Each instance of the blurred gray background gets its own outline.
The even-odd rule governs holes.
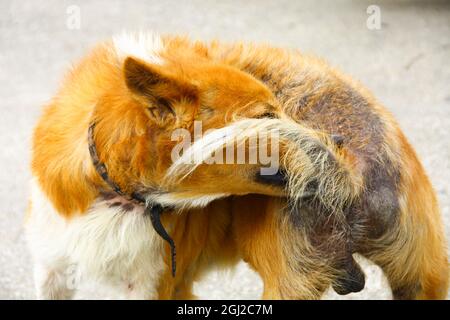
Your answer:
[[[0,0],[0,215],[0,299],[21,299],[34,297],[30,259],[24,242],[22,223],[28,195],[30,136],[42,106],[55,92],[64,72],[70,64],[78,59],[94,44],[124,30],[154,30],[161,33],[183,33],[202,39],[247,40],[270,43],[278,46],[299,48],[305,52],[317,54],[364,83],[396,116],[409,139],[415,147],[427,170],[438,194],[448,236],[450,228],[450,1],[292,1],[285,0],[207,1],[113,1],[109,0],[85,1],[42,1],[26,0],[16,1]],[[196,293],[203,298],[251,299],[260,297],[262,284],[257,275],[241,263],[235,271],[214,272],[196,286]],[[363,292],[345,297],[375,299],[390,298],[390,292],[379,269],[364,262],[368,283]],[[97,284],[89,284],[82,288],[78,298],[113,298]],[[366,10],[371,4],[378,5],[381,13],[381,30],[370,30],[366,24],[369,15]],[[80,9],[81,24],[79,29],[68,29],[68,10],[73,4]],[[342,298],[330,291],[325,298]]]

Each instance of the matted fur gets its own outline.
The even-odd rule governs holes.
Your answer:
[[[33,189],[27,223],[27,234],[36,266],[37,296],[44,298],[70,298],[74,290],[67,290],[67,267],[78,265],[84,276],[102,280],[136,298],[192,298],[192,283],[213,266],[232,266],[242,257],[264,280],[264,299],[317,298],[341,276],[340,264],[344,253],[358,252],[381,266],[389,279],[395,298],[445,298],[448,286],[448,264],[445,238],[435,193],[417,157],[393,118],[362,86],[318,59],[295,51],[242,43],[193,42],[186,38],[142,33],[137,35],[124,34],[98,46],[69,73],[56,96],[46,108],[35,130],[32,157]],[[242,143],[260,133],[279,132],[281,168],[286,172],[287,185],[283,187],[266,184],[257,179],[260,165],[214,165],[186,164],[183,159],[171,164],[170,152],[176,143],[170,139],[170,132],[180,128],[191,131],[195,120],[203,121],[205,130],[218,129],[215,134],[208,134],[191,146],[185,157],[203,148],[210,152],[224,147],[223,133],[243,128],[246,134],[226,138]],[[116,207],[101,194],[108,188],[90,163],[87,141],[88,126],[96,122],[94,138],[100,160],[107,166],[110,177],[126,192],[145,191],[149,200],[175,206],[179,210],[163,214],[163,221],[178,247],[176,278],[171,276],[168,249],[156,235],[141,207]],[[336,134],[344,138],[341,146],[331,137]]]

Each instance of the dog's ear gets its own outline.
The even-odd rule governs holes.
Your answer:
[[[181,101],[193,103],[198,100],[198,91],[195,85],[191,84],[187,79],[174,75],[160,66],[146,63],[131,57],[127,57],[124,63],[124,71],[125,81],[127,86],[131,92],[145,99],[146,106],[148,110],[150,118],[161,127],[175,121],[176,115],[173,106],[175,103]]]

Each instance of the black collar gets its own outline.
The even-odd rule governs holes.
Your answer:
[[[160,217],[166,208],[164,208],[161,204],[147,201],[145,196],[138,192],[134,192],[130,194],[123,192],[119,186],[109,177],[106,166],[103,162],[100,161],[97,150],[94,137],[94,130],[97,123],[93,122],[89,125],[88,134],[88,144],[90,156],[93,164],[97,172],[102,178],[107,185],[119,195],[132,202],[140,204],[145,206],[144,213],[150,216],[151,222],[154,229],[163,239],[169,243],[171,249],[172,271],[173,278],[175,277],[176,267],[176,249],[174,241],[167,232],[161,222]]]

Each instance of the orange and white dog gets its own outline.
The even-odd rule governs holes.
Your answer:
[[[32,193],[26,223],[27,235],[35,266],[35,281],[38,298],[71,298],[76,289],[68,278],[74,267],[83,279],[102,280],[132,298],[170,299],[192,298],[192,284],[213,266],[230,266],[243,258],[264,280],[264,298],[278,299],[319,298],[330,285],[343,294],[362,289],[364,276],[352,257],[353,252],[363,255],[383,267],[396,299],[445,298],[448,286],[448,264],[440,214],[434,191],[419,161],[391,115],[361,86],[317,59],[293,51],[255,45],[192,42],[183,37],[161,36],[150,34],[122,35],[98,46],[69,73],[57,95],[45,109],[34,133],[32,163]],[[220,155],[225,145],[244,146],[244,155],[250,154],[249,144],[262,133],[273,133],[266,145],[279,144],[276,173],[262,174],[262,161],[207,164],[213,152]],[[198,121],[206,133],[185,148],[174,161],[173,154],[180,145],[180,137],[173,139],[177,129],[192,134]],[[176,274],[170,251],[177,245]],[[196,162],[185,161],[199,154]]]

